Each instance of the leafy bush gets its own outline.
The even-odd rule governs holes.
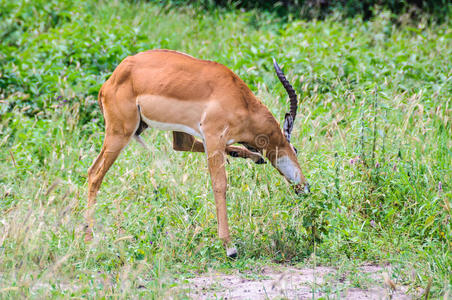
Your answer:
[[[343,15],[345,17],[352,17],[360,14],[366,21],[379,12],[374,10],[377,7],[386,9],[397,15],[404,13],[408,13],[413,17],[418,17],[427,14],[436,19],[443,21],[449,17],[451,7],[449,1],[445,0],[436,0],[432,1],[424,0],[367,0],[363,1],[353,0],[341,0],[337,1],[327,0],[251,0],[192,0],[188,1],[172,0],[168,3],[178,6],[190,3],[195,6],[200,6],[204,8],[213,8],[217,6],[252,9],[261,9],[284,15],[290,14],[296,17],[309,18],[323,18],[331,14],[336,13]]]

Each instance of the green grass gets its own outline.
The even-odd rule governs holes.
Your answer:
[[[358,19],[281,22],[268,13],[219,10],[200,12],[189,7],[176,9],[150,3],[131,4],[121,1],[96,2],[60,1],[0,1],[0,148],[0,297],[152,296],[158,298],[178,292],[171,288],[190,276],[212,269],[225,272],[252,270],[257,266],[275,263],[294,264],[355,265],[366,262],[392,265],[394,280],[413,289],[425,288],[431,278],[433,295],[439,296],[451,290],[452,257],[451,214],[452,182],[452,32],[450,24],[414,24],[400,16],[400,27],[391,23],[391,16],[386,11],[366,23]],[[217,237],[215,209],[204,155],[172,151],[170,133],[148,130],[143,137],[151,149],[149,154],[134,142],[129,145],[106,176],[98,198],[94,243],[83,243],[83,215],[86,202],[86,172],[102,146],[103,122],[96,100],[98,89],[120,61],[128,55],[152,48],[169,48],[223,63],[239,75],[280,120],[288,109],[285,93],[272,70],[271,57],[276,57],[300,96],[301,102],[293,136],[302,168],[312,186],[312,195],[301,199],[291,192],[286,182],[270,165],[255,165],[249,161],[230,159],[228,166],[228,212],[232,234],[241,256],[236,262],[228,260]]]

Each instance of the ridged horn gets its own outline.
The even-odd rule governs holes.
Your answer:
[[[292,117],[294,122],[297,113],[297,109],[298,105],[297,96],[294,89],[293,88],[288,81],[283,72],[277,63],[275,59],[276,58],[273,58],[273,62],[276,73],[280,81],[286,90],[289,96],[290,100],[290,114]]]

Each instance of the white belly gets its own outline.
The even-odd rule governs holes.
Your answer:
[[[141,117],[144,122],[150,127],[162,130],[169,131],[174,131],[183,132],[199,138],[203,140],[204,139],[200,132],[188,126],[180,124],[159,122],[151,120],[147,118],[141,113]]]

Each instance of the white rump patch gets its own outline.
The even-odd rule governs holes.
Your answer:
[[[283,156],[276,159],[276,166],[279,171],[286,177],[291,181],[297,184],[299,184],[301,179],[300,172],[296,166],[290,159],[288,156]]]
[[[141,113],[141,117],[144,122],[150,127],[162,130],[169,131],[174,131],[183,132],[192,135],[201,139],[204,140],[204,137],[199,132],[188,126],[180,124],[159,122],[151,120],[147,118],[142,114]]]

